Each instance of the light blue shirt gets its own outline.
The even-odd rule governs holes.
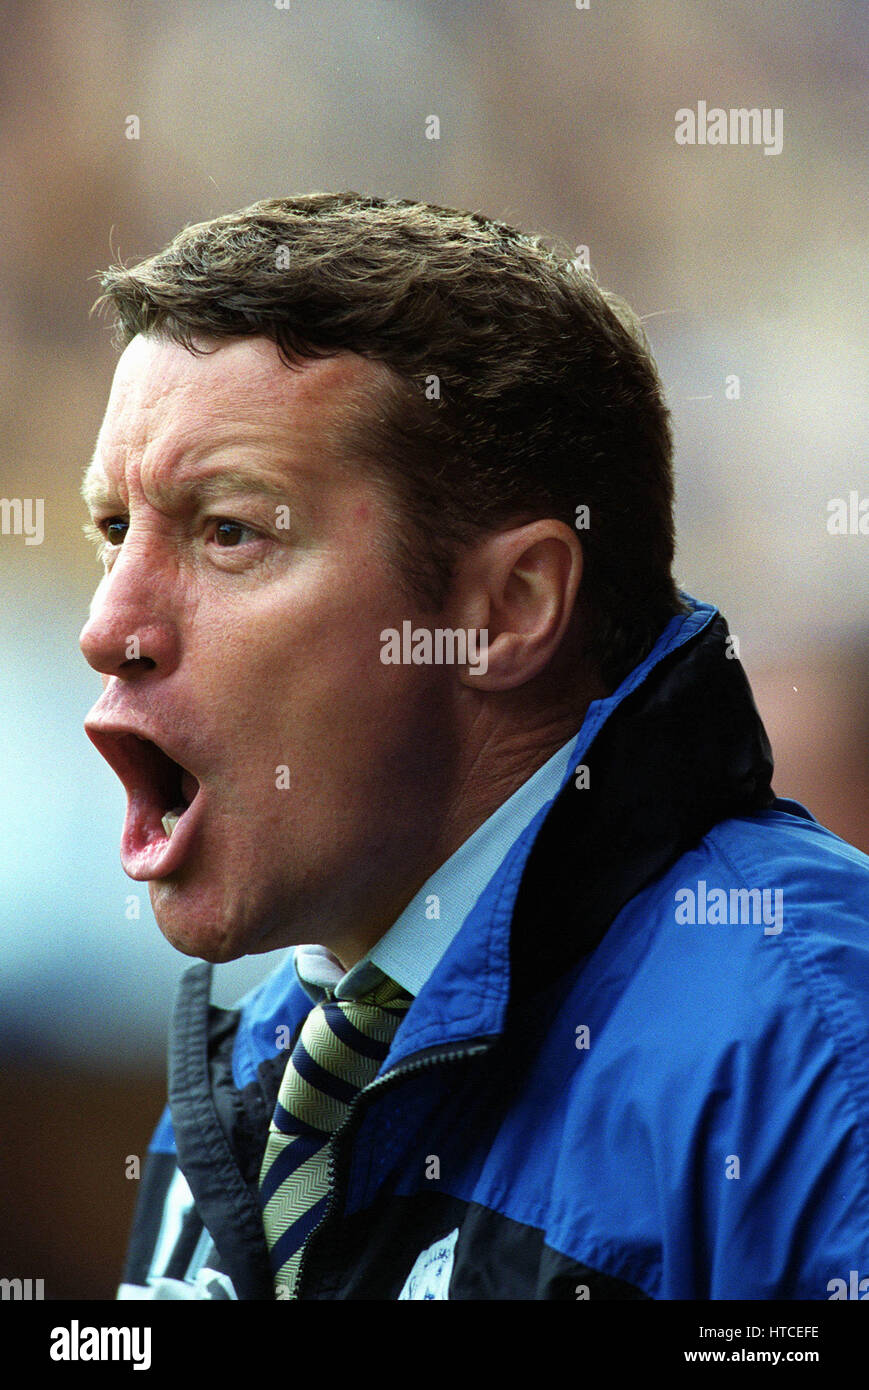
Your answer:
[[[419,993],[498,868],[506,852],[546,803],[555,798],[572,768],[575,734],[492,814],[460,847],[432,874],[392,926],[346,974],[337,958],[322,945],[303,945],[296,948],[293,961],[299,981],[316,1004],[329,987],[339,999],[355,999],[368,992],[387,974],[414,998]]]

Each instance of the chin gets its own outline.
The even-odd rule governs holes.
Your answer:
[[[251,940],[251,923],[234,921],[217,903],[197,904],[190,901],[191,895],[174,889],[166,882],[152,882],[149,886],[152,909],[161,932],[169,943],[182,954],[214,964],[221,964],[238,959],[249,953],[264,949],[255,937]]]
[[[179,952],[189,957],[200,959],[216,965],[239,959],[249,951],[245,946],[233,941],[214,937],[213,933],[203,930],[200,934],[189,922],[182,928],[158,920],[158,925],[162,933],[171,946]]]
[[[310,913],[300,913],[297,899],[283,890],[283,885],[269,880],[253,892],[249,876],[240,895],[237,885],[198,873],[186,873],[148,882],[149,894],[153,912],[161,932],[170,944],[182,954],[217,964],[226,963],[247,956],[277,951],[315,938],[305,933]]]

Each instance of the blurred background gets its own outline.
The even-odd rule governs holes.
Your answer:
[[[2,222],[0,495],[44,500],[44,542],[0,534],[0,768],[0,1276],[44,1278],[46,1298],[112,1298],[117,1284],[137,1183],[125,1177],[127,1155],[142,1155],[164,1099],[166,1034],[177,978],[189,963],[161,938],[143,885],[126,880],[118,859],[124,792],[81,730],[100,685],[76,646],[99,569],[81,530],[80,474],[92,451],[115,363],[105,323],[89,316],[100,269],[156,251],[182,226],[278,194],[349,188],[475,209],[587,250],[594,273],[643,315],[675,418],[680,585],[723,609],[736,636],[777,756],[776,792],[802,800],[831,829],[869,852],[869,620],[866,601],[869,535],[828,531],[831,499],[869,499],[866,440],[865,123],[869,6],[844,0],[694,0],[468,0],[147,0],[10,0],[0,5]],[[698,105],[781,109],[783,147],[677,145],[675,112]],[[230,1003],[276,962],[273,956],[217,968],[217,1002]]]

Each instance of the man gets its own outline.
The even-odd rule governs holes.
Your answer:
[[[209,1006],[211,964],[195,965],[182,982],[170,1049],[169,1107],[151,1144],[120,1296],[129,1298],[826,1299],[852,1269],[869,1272],[868,860],[772,791],[769,746],[722,616],[674,588],[670,428],[656,371],[634,316],[579,268],[515,229],[455,210],[346,194],[269,201],[184,231],[161,253],[102,282],[125,346],[84,488],[106,568],[80,641],[105,685],[86,730],[128,789],[124,870],[148,884],[159,927],[178,949],[212,963],[283,947],[297,948],[233,1011]]]

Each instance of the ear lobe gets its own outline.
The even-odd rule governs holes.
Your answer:
[[[528,678],[522,674],[524,663],[524,644],[517,634],[506,632],[498,635],[493,642],[482,650],[478,661],[473,665],[470,660],[470,642],[469,647],[469,662],[460,672],[460,681],[469,687],[489,691],[495,691],[511,689],[522,683]]]

